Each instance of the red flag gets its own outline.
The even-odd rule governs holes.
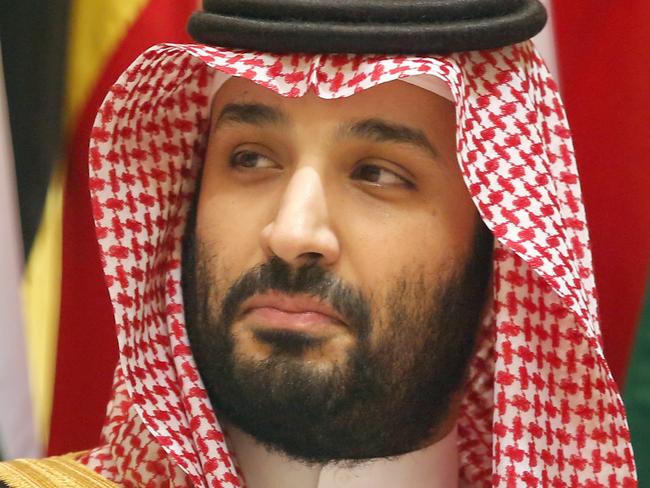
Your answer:
[[[622,3],[593,0],[578,2],[555,0],[553,4],[557,52],[562,92],[572,130],[592,241],[595,275],[599,293],[605,354],[617,382],[622,388],[642,307],[650,259],[650,148],[650,98],[649,94],[650,78],[650,1],[636,0]]]

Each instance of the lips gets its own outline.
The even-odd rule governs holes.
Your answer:
[[[243,317],[248,321],[253,322],[255,326],[293,330],[304,332],[318,332],[334,326],[345,327],[345,323],[340,315],[330,306],[312,297],[304,295],[290,295],[279,293],[266,293],[260,295],[256,295],[245,301],[242,307],[243,311]]]

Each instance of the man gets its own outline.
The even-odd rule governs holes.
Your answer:
[[[374,487],[525,486],[635,486],[634,467],[623,407],[602,355],[587,233],[569,132],[554,82],[527,39],[540,27],[537,1],[495,7],[489,2],[431,2],[426,9],[379,1],[372,7],[324,2],[316,6],[299,0],[287,2],[290,21],[278,21],[273,5],[260,1],[242,2],[245,15],[228,2],[207,2],[191,28],[200,41],[226,47],[162,45],[147,51],[115,84],[99,112],[90,145],[90,189],[107,284],[115,310],[120,359],[101,446],[73,457],[26,464],[32,471],[62,464],[79,483],[115,483],[122,486]],[[19,462],[0,470],[0,478],[18,486]],[[250,49],[284,52],[309,51],[314,54],[268,54]],[[362,51],[388,55],[333,54]],[[450,55],[412,54],[453,51]]]

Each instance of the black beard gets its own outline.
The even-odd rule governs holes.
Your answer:
[[[214,264],[219,261],[194,239],[193,224],[185,237],[183,253],[183,291],[188,334],[196,363],[212,404],[219,417],[228,421],[270,448],[307,463],[323,464],[344,460],[351,461],[394,456],[420,449],[431,443],[447,420],[452,396],[463,387],[485,301],[492,263],[492,236],[479,219],[472,252],[461,270],[453,271],[444,283],[428,283],[420,276],[402,276],[372,312],[368,298],[313,262],[295,270],[277,257],[248,271],[226,290],[218,288]],[[235,355],[231,329],[238,316],[243,301],[255,294],[271,290],[291,294],[306,294],[322,299],[342,316],[357,340],[346,361],[326,371],[307,368],[302,357],[305,351],[320,346],[320,340],[311,336],[285,331],[257,332],[256,339],[272,346],[272,354],[262,362]],[[382,332],[371,344],[370,337],[374,330]]]

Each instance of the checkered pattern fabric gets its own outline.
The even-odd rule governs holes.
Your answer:
[[[218,487],[231,488],[245,484],[229,451],[194,362],[185,331],[180,277],[181,237],[206,144],[211,92],[217,71],[249,79],[284,96],[297,97],[311,89],[323,98],[345,97],[390,80],[428,73],[447,82],[456,101],[458,158],[468,190],[487,225],[495,235],[493,307],[484,321],[459,422],[460,477],[462,486],[535,487],[634,487],[637,483],[623,404],[603,356],[589,241],[570,133],[557,87],[530,41],[501,49],[433,57],[339,55],[278,55],[194,45],[157,45],[141,55],[113,86],[98,113],[90,143],[90,190],[106,281],[113,304],[120,356],[101,445],[80,460],[91,468],[124,486]]]

